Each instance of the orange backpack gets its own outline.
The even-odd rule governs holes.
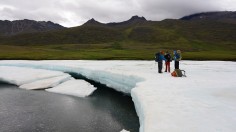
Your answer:
[[[176,71],[174,71],[170,74],[174,77],[177,77],[177,75]]]
[[[176,69],[170,74],[174,77],[186,77],[185,72],[184,70]],[[182,72],[183,72],[183,73],[182,74]]]

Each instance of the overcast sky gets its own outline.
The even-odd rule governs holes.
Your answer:
[[[118,22],[128,20],[131,16],[136,15],[143,16],[149,20],[162,20],[168,18],[179,18],[183,16],[191,14],[200,12],[213,11],[236,11],[236,0],[0,0],[0,20],[9,20],[30,19],[40,21],[49,21],[49,20],[67,27],[71,27],[81,25],[89,19],[94,18],[98,21],[105,23],[110,22]]]

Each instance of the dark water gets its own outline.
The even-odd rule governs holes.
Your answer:
[[[24,90],[20,89],[13,85],[8,84],[0,83],[0,132],[118,132],[124,129],[128,130],[132,132],[137,132],[139,129],[139,123],[131,97],[123,95],[123,94],[115,91],[100,84],[95,84],[98,89],[90,96],[85,98],[81,98],[70,96],[51,93],[43,91],[32,91]]]

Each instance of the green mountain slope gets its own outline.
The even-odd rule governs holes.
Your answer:
[[[183,51],[183,56],[185,59],[204,60],[236,60],[236,24],[218,20],[221,18],[217,18],[217,21],[210,19],[182,20],[177,20],[169,19],[161,21],[147,21],[146,18],[134,16],[130,20],[119,23],[110,23],[106,24],[100,23],[93,19],[90,20],[82,26],[53,31],[34,33],[20,34],[12,36],[0,36],[0,58],[5,59],[153,59],[154,52],[161,50],[172,50],[179,49]],[[9,53],[5,53],[6,49]]]

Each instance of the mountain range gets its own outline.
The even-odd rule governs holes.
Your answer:
[[[4,21],[0,20],[0,34],[4,36],[9,36],[24,33],[31,33],[40,32],[56,30],[60,29],[64,29],[64,27],[58,24],[54,23],[50,21],[44,22],[46,21],[37,21],[25,19],[24,20],[20,20],[10,21],[6,20]]]
[[[218,52],[229,51],[228,53],[234,56],[229,60],[236,59],[235,50],[236,52],[236,12],[230,11],[223,11],[221,12],[211,12],[199,13],[186,16],[179,19],[167,19],[160,21],[154,21],[148,20],[144,17],[134,16],[126,21],[120,22],[102,23],[93,19],[88,20],[87,22],[80,26],[69,28],[64,27],[58,24],[51,22],[39,22],[30,20],[6,21],[0,21],[0,45],[34,46],[50,46],[56,48],[52,45],[59,45],[56,50],[71,50],[89,50],[86,46],[93,45],[93,48],[101,49],[131,51],[135,50],[135,54],[137,50],[150,51],[157,49],[180,49],[186,52],[205,52],[211,50],[217,51],[218,56]],[[74,44],[77,46],[70,49],[68,47]],[[148,57],[138,57],[142,59]],[[67,48],[63,47],[67,45]]]

